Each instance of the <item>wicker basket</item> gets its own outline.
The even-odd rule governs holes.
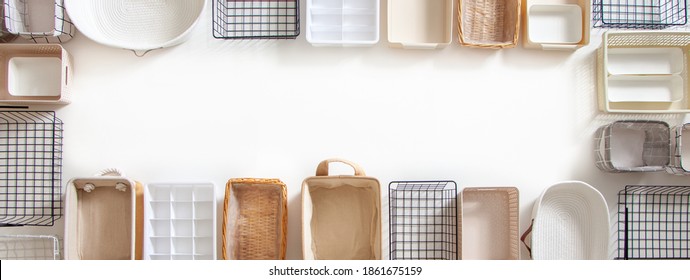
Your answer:
[[[285,184],[277,179],[265,179],[244,178],[229,180],[226,187],[223,212],[222,241],[222,259],[241,260],[280,260],[285,259],[287,242],[287,189]]]
[[[532,211],[532,221],[530,227],[523,234],[521,239],[527,248],[532,259],[537,260],[600,260],[609,258],[609,237],[610,225],[608,208],[605,200],[601,193],[591,186],[583,182],[573,181],[566,181],[554,185],[544,190],[536,202]],[[531,246],[527,245],[527,238],[531,234]]]
[[[608,172],[648,172],[663,171],[669,163],[670,145],[670,129],[667,123],[659,121],[633,120],[619,121],[600,127],[596,133],[595,153],[596,157],[596,165],[600,170]]]
[[[667,171],[672,174],[681,175],[690,175],[690,123],[685,123],[674,128],[674,132],[671,136],[671,148],[672,156],[670,164],[667,168]]]
[[[5,22],[8,32],[22,37],[35,43],[64,43],[72,39],[76,33],[76,29],[72,23],[65,9],[64,0],[45,1],[33,0],[6,0],[4,3],[4,16]],[[48,10],[51,14],[40,14]]]
[[[462,196],[463,200],[462,205],[463,210],[462,229],[462,259],[497,260],[520,260],[519,243],[519,198],[518,189],[514,187],[495,187],[493,188],[464,188]]]
[[[516,46],[519,35],[521,4],[520,0],[458,0],[458,32],[460,44],[466,46],[488,48],[511,48]]]
[[[65,221],[65,259],[70,260],[80,259],[111,260],[142,259],[143,253],[143,207],[143,186],[139,183],[123,177],[119,171],[113,170],[106,170],[93,177],[75,178],[69,181],[66,192]]]
[[[364,172],[357,164],[341,159],[329,159],[321,162],[317,167],[316,176],[306,178],[302,185],[302,247],[304,260],[358,260],[381,259],[381,218],[380,185],[377,179],[370,177],[366,177]],[[330,162],[340,162],[351,166],[355,171],[354,176],[342,175],[328,176]]]

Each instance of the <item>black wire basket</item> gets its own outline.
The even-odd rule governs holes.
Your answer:
[[[295,39],[300,33],[300,13],[299,0],[263,0],[259,1],[241,0],[214,0],[212,3],[212,21],[213,37],[220,39]]]
[[[602,28],[643,29],[663,29],[671,26],[684,25],[687,23],[686,0],[593,0],[592,9],[593,23],[593,27]]]
[[[55,112],[21,111],[0,111],[0,226],[20,226],[24,225],[45,226],[52,226],[56,220],[62,216],[61,191],[62,131],[62,121],[56,117]]]
[[[619,191],[618,198],[618,253],[616,259],[690,259],[690,186],[626,186],[624,190]]]
[[[458,223],[457,186],[454,181],[394,181],[389,184],[389,190],[390,260],[428,260],[432,259],[447,260],[458,260]]]

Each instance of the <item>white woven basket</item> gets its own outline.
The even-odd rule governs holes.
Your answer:
[[[583,182],[575,181],[566,181],[554,185],[544,190],[535,203],[532,214],[532,224],[521,238],[530,252],[532,259],[537,260],[600,260],[609,258],[609,238],[610,224],[607,204],[601,193],[591,186]],[[531,249],[525,240],[531,232]]]
[[[73,22],[82,33],[96,42],[113,47],[132,50],[138,56],[142,56],[152,50],[176,45],[185,41],[205,9],[206,1],[202,0],[134,1],[106,0],[65,0],[67,10]]]

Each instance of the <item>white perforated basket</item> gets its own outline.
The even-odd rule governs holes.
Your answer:
[[[133,50],[139,57],[152,50],[177,45],[187,40],[191,30],[196,24],[205,8],[206,0],[135,1],[104,0],[65,0],[67,10],[73,22],[82,33],[96,42],[113,47]]]
[[[605,200],[601,193],[591,186],[583,182],[575,181],[566,181],[554,185],[544,190],[535,203],[532,214],[532,225],[523,235],[521,239],[527,245],[525,240],[531,232],[531,246],[527,247],[533,260],[600,260],[609,258],[609,239],[610,225],[608,208]]]

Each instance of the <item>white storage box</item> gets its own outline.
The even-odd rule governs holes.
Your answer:
[[[379,0],[307,0],[307,29],[306,36],[308,42],[315,46],[368,46],[376,44],[379,39],[380,5]]]
[[[147,184],[144,194],[145,203],[144,260],[216,260],[216,209],[215,188],[212,183],[185,184],[177,183],[169,184],[161,183]]]
[[[4,14],[5,24],[9,32],[20,36],[35,43],[64,43],[72,39],[76,32],[76,29],[72,23],[65,9],[64,0],[6,0],[4,3]]]
[[[388,40],[391,47],[411,49],[431,49],[442,48],[450,44],[452,37],[452,30],[453,0],[389,0],[387,4],[388,6]]]
[[[527,247],[532,259],[537,260],[601,260],[609,258],[609,246],[610,228],[608,207],[604,198],[599,191],[584,182],[572,181],[566,181],[554,185],[544,190],[535,203],[532,212],[532,223],[526,232],[522,235],[521,239]],[[531,247],[527,245],[526,239],[531,234]]]
[[[518,189],[514,187],[495,187],[493,188],[464,188],[462,196],[462,259],[491,260],[520,260],[519,243],[519,204]]]
[[[0,76],[4,77],[0,84],[0,103],[20,105],[41,104],[67,104],[70,100],[70,85],[72,73],[70,56],[62,46],[54,44],[0,44]]]
[[[106,170],[93,177],[74,178],[67,183],[65,201],[65,260],[128,260],[141,259],[142,255],[143,221],[143,189],[139,183],[122,176],[120,172],[115,170]]]
[[[522,0],[523,40],[523,46],[526,48],[534,48],[546,50],[575,50],[589,43],[590,35],[590,2],[585,0],[558,0],[554,1],[544,0]]]
[[[689,73],[687,63],[687,57],[690,50],[690,32],[645,31],[609,32],[604,33],[602,44],[598,51],[597,58],[598,99],[600,111],[616,113],[690,113],[690,100],[688,93]]]

